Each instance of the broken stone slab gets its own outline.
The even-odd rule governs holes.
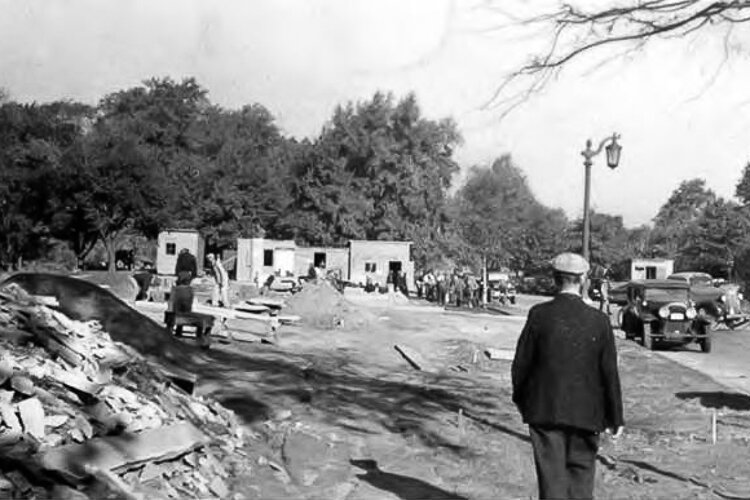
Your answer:
[[[14,372],[13,367],[7,359],[2,359],[0,362],[0,385],[4,384],[8,380],[12,377]]]
[[[212,481],[209,483],[208,487],[210,491],[220,498],[227,498],[230,492],[226,484],[221,477],[214,477]]]
[[[265,306],[271,309],[280,309],[286,304],[283,300],[271,298],[258,297],[247,300],[249,304]]]
[[[137,434],[126,433],[121,435],[95,438],[84,443],[61,446],[37,455],[36,457],[43,468],[61,473],[64,476],[76,482],[81,481],[88,475],[85,468],[89,467],[97,470],[118,472],[152,461],[168,460],[179,457],[207,444],[210,439],[191,423],[183,422],[160,428],[148,430]]]
[[[0,390],[0,403],[4,402],[10,404],[12,401],[14,395],[13,391],[4,390]]]
[[[5,473],[6,478],[13,484],[14,488],[18,490],[21,494],[27,494],[32,491],[32,484],[28,481],[24,475],[17,471],[10,471]]]
[[[22,432],[22,427],[20,422],[16,414],[16,409],[10,404],[6,402],[0,402],[0,415],[2,418],[2,420],[7,428],[14,432]]]
[[[396,344],[394,348],[414,369],[422,371],[433,371],[429,365],[424,359],[419,352],[409,346]]]
[[[21,430],[11,430],[13,429],[0,432],[0,449],[11,447],[15,445],[23,439],[23,434]]]
[[[155,479],[162,476],[163,472],[161,467],[149,461],[143,468],[140,473],[139,478],[140,482],[146,482],[150,480]]]
[[[10,379],[11,386],[15,391],[27,396],[32,396],[34,393],[34,384],[30,378],[20,375],[15,375]]]
[[[77,370],[71,371],[59,369],[56,369],[52,371],[51,377],[69,388],[92,397],[96,396],[101,389],[102,386],[89,380],[87,376],[84,373]]]
[[[36,398],[30,398],[20,402],[17,406],[21,421],[25,432],[38,439],[43,439],[45,434],[45,416],[44,409],[40,401]]]

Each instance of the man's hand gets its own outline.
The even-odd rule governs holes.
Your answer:
[[[615,428],[607,428],[606,431],[610,435],[612,440],[616,440],[620,438],[623,434],[624,428],[623,426],[619,426]]]

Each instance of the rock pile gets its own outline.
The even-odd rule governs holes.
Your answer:
[[[155,362],[149,361],[127,345],[113,341],[97,321],[75,321],[24,292],[18,285],[13,284],[0,288],[0,498],[85,498],[212,498],[229,496],[229,486],[225,480],[243,467],[242,434],[236,416],[216,402],[193,396],[179,387]]]

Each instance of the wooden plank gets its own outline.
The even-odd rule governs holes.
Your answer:
[[[168,426],[149,430],[136,434],[127,433],[123,435],[94,438],[84,443],[61,446],[36,455],[41,466],[45,469],[55,471],[76,482],[84,480],[88,474],[86,469],[93,470],[120,472],[151,461],[167,460],[179,457],[208,443],[208,437],[191,423],[185,422]]]
[[[257,297],[248,300],[249,304],[266,306],[273,309],[280,309],[286,304],[283,300],[265,297]]]
[[[272,309],[267,306],[263,305],[259,305],[247,303],[233,305],[233,309],[238,311],[256,314],[265,313],[269,312]]]
[[[210,315],[214,317],[225,319],[245,319],[252,320],[263,323],[268,323],[274,320],[274,318],[248,312],[244,312],[236,309],[223,308],[210,306],[205,304],[193,303],[193,312],[196,312]],[[166,303],[162,303],[139,301],[136,304],[136,308],[146,312],[159,313],[163,313],[167,311],[167,307]]]
[[[485,349],[484,353],[489,359],[494,360],[508,360],[513,361],[515,354],[515,349],[507,349],[489,348],[489,347]]]
[[[226,330],[232,333],[237,332],[245,332],[260,335],[270,335],[278,326],[278,320],[263,323],[259,323],[242,319],[230,319],[225,322],[224,326]]]
[[[403,345],[394,345],[395,350],[399,352],[401,355],[414,369],[422,371],[431,371],[427,363],[417,351],[407,346]]]
[[[298,323],[302,320],[301,316],[297,315],[278,315],[276,317],[280,323],[281,324],[294,324]]]

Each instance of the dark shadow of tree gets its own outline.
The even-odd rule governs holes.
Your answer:
[[[468,500],[466,497],[441,489],[419,479],[397,474],[387,472],[380,470],[376,461],[369,459],[358,460],[352,459],[349,463],[365,471],[364,475],[359,473],[356,477],[361,480],[366,482],[379,489],[393,493],[403,500]]]
[[[750,410],[750,396],[739,393],[730,393],[722,391],[711,391],[709,392],[681,392],[675,393],[676,397],[683,400],[698,399],[701,405],[707,408],[720,409],[725,408],[740,411],[746,411]]]
[[[429,447],[441,447],[464,456],[471,454],[470,450],[445,436],[441,430],[446,424],[457,427],[459,408],[463,411],[465,425],[486,425],[516,438],[525,438],[518,417],[496,403],[501,399],[511,400],[507,390],[500,388],[493,390],[466,377],[431,374],[410,369],[382,371],[376,374],[362,372],[343,354],[335,352],[296,354],[284,352],[274,346],[254,344],[252,353],[226,348],[213,349],[201,360],[194,359],[189,369],[200,375],[201,382],[211,395],[238,414],[248,424],[271,418],[273,408],[283,409],[304,404],[306,411],[319,413],[328,422],[352,431],[366,433],[378,432],[377,425],[390,432],[415,437]]]

